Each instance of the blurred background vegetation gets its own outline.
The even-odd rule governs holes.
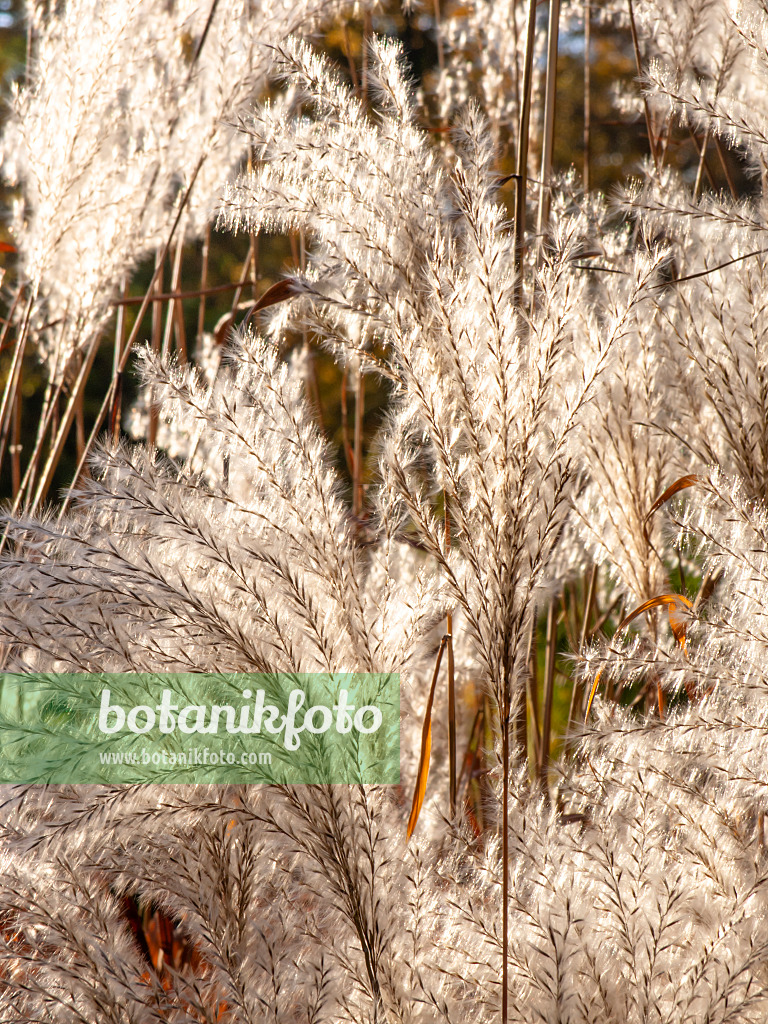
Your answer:
[[[613,185],[631,178],[649,151],[644,121],[623,116],[615,100],[619,92],[638,88],[630,33],[603,26],[595,18],[591,27],[590,91],[591,119],[589,166],[589,187],[611,194]],[[204,328],[211,332],[232,309],[234,299],[240,301],[259,294],[286,273],[298,258],[297,239],[276,238],[259,239],[255,284],[242,290],[233,287],[242,278],[248,250],[248,237],[211,232],[206,287],[232,286],[205,299]],[[365,29],[401,39],[417,85],[436,70],[437,60],[434,16],[426,9],[417,8],[407,17],[390,1],[367,27],[363,23],[337,24],[326,33],[323,43],[348,78],[350,61],[359,67]],[[558,68],[554,168],[561,172],[572,168],[583,176],[585,164],[585,78],[583,34],[561,38]],[[50,496],[70,483],[77,464],[78,443],[89,433],[112,373],[112,324],[104,332],[104,339],[87,387],[79,430],[73,429],[56,474]],[[23,81],[28,41],[22,0],[0,0],[0,87],[5,111],[15,83]],[[349,470],[344,459],[342,381],[337,366],[319,349],[315,354],[318,410],[323,430],[336,448],[342,474]],[[16,472],[23,472],[25,455],[37,428],[45,379],[34,352],[25,355],[17,446]],[[671,163],[694,179],[699,158],[696,138],[680,129],[671,139]],[[194,292],[200,288],[203,248],[200,242],[184,251],[181,292]],[[385,396],[370,379],[366,381],[364,437],[367,441],[375,433]],[[186,336],[194,337],[198,325],[199,297],[191,296],[181,301]],[[136,270],[127,295],[140,300],[155,268],[149,263]],[[710,158],[705,165],[710,185],[717,190],[728,185],[720,163]],[[5,269],[4,292],[12,295],[16,283],[13,252],[0,254]],[[0,471],[0,497],[13,494],[13,461],[6,459]],[[123,409],[127,408],[135,395],[135,384],[129,371],[123,384]],[[499,157],[499,171],[502,176],[513,170],[514,153],[504,152]],[[744,189],[745,183],[738,164],[728,155],[730,176]],[[510,181],[499,192],[511,211],[515,186]],[[137,304],[126,307],[125,330],[131,331]],[[10,357],[8,350],[0,354],[0,377],[7,374]],[[140,336],[151,337],[151,313],[148,309]],[[5,188],[0,199],[6,212],[15,197]],[[172,269],[166,267],[162,291],[167,293]],[[12,244],[3,222],[1,240]],[[540,18],[546,18],[546,4],[540,4]],[[434,132],[435,124],[424,124],[426,129]]]

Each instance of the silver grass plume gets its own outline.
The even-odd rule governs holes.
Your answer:
[[[73,373],[105,323],[117,291],[141,259],[163,247],[181,203],[185,206],[181,233],[196,238],[210,221],[218,191],[243,157],[243,144],[228,126],[263,88],[268,61],[266,43],[276,42],[292,32],[309,31],[338,12],[339,3],[315,0],[295,4],[226,0],[200,5],[184,1],[169,5],[150,0],[70,0],[35,18],[35,46],[27,83],[16,88],[10,119],[3,132],[2,169],[7,180],[22,187],[12,226],[19,246],[22,277],[34,301],[31,311],[32,331],[53,381]]]
[[[474,110],[465,119],[450,172],[437,164],[415,122],[394,49],[376,43],[382,111],[374,123],[312,52],[298,43],[280,54],[303,106],[292,114],[261,109],[250,126],[262,163],[227,196],[227,217],[252,228],[303,226],[313,245],[309,271],[297,284],[296,316],[323,332],[330,350],[392,380],[392,410],[379,439],[375,530],[362,544],[302,392],[300,370],[278,350],[279,336],[242,335],[215,380],[144,355],[145,375],[164,416],[198,439],[195,456],[183,463],[144,448],[106,448],[67,517],[20,518],[10,525],[15,548],[3,575],[0,627],[11,668],[371,666],[399,669],[405,678],[405,778],[413,775],[414,709],[419,711],[438,621],[456,605],[471,641],[466,667],[496,695],[514,669],[534,602],[573,560],[561,543],[572,504],[589,478],[608,500],[610,472],[593,468],[591,456],[624,408],[662,415],[641,393],[653,380],[654,325],[665,322],[657,272],[664,250],[622,258],[622,280],[594,294],[574,260],[593,226],[578,208],[562,210],[528,323],[511,302],[512,243],[494,195],[485,125]],[[406,847],[407,802],[397,787],[20,787],[4,791],[0,869],[0,1002],[4,1021],[148,1021],[493,1021],[500,1017],[500,845],[427,804],[428,827]],[[597,699],[594,717],[558,763],[553,793],[532,795],[523,771],[510,781],[509,1020],[553,1022],[753,1022],[768,1010],[768,875],[761,805],[766,784],[765,599],[766,507],[730,466],[704,474],[688,505],[672,507],[672,528],[723,574],[705,614],[691,616],[685,649],[660,633],[653,648],[616,640],[592,648],[585,667],[628,680],[662,672],[668,689],[689,695],[664,717],[637,715]],[[185,931],[195,955],[150,970],[119,911],[127,895],[163,909]],[[634,586],[608,530],[606,546],[617,576]],[[449,549],[435,499],[446,494],[453,528]],[[631,428],[621,442],[649,450]]]
[[[278,66],[290,78],[297,100],[317,110],[317,120],[264,108],[245,125],[260,161],[253,174],[241,177],[225,196],[223,217],[228,226],[253,230],[303,228],[314,241],[308,274],[294,283],[304,296],[305,322],[321,332],[331,350],[387,376],[394,385],[391,417],[379,442],[383,515],[397,511],[443,576],[449,596],[461,612],[477,655],[482,679],[501,706],[519,677],[525,634],[535,596],[556,574],[557,552],[576,474],[573,458],[575,439],[619,342],[631,330],[661,256],[637,260],[626,286],[605,309],[603,323],[583,314],[584,280],[569,267],[582,240],[583,222],[577,215],[563,217],[551,257],[540,275],[538,308],[530,323],[523,322],[514,303],[513,240],[494,196],[493,154],[484,120],[471,108],[454,136],[458,157],[449,176],[436,161],[415,121],[415,112],[398,67],[399,53],[390,44],[376,43],[377,68],[374,79],[382,103],[378,123],[371,123],[356,99],[320,57],[299,43],[279,51]],[[448,548],[434,503],[434,488],[444,491],[455,544]],[[370,352],[374,344],[387,352],[383,363]]]

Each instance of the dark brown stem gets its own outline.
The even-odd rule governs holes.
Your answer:
[[[248,283],[251,265],[253,250],[253,238],[250,237],[248,251],[243,265],[243,269],[239,280],[236,285],[235,292],[231,306],[231,310],[233,314],[236,312],[244,286]],[[291,236],[292,251],[298,252],[295,249],[295,240],[293,234]],[[296,255],[294,263],[298,263],[298,259]]]
[[[457,806],[457,752],[456,729],[455,682],[455,674],[453,640],[453,618],[450,612],[447,616],[446,633],[448,640],[448,724],[449,746],[449,797],[450,817],[454,817]],[[446,552],[450,552],[451,540],[451,532],[448,495],[444,493],[444,515]]]
[[[516,693],[516,709],[514,713],[513,736],[515,746],[520,749],[523,761],[527,758],[528,740],[528,722],[527,705],[526,684],[518,686]]]
[[[444,51],[441,28],[441,19],[440,0],[433,0],[433,6],[435,22],[435,34],[438,62],[438,66],[441,72],[444,70],[445,64]]]
[[[30,294],[21,327],[16,342],[0,407],[0,424],[2,424],[2,435],[0,439],[0,466],[4,456],[6,445],[10,435],[13,407],[21,377],[21,369],[29,330],[31,314],[34,302],[34,295]]]
[[[591,130],[591,0],[584,0],[584,132],[583,136],[584,144],[584,164],[583,177],[585,190],[589,191],[591,183],[590,176]]]
[[[358,369],[355,408],[353,482],[353,515],[361,516],[363,504],[362,456],[363,440],[363,425],[365,394],[365,380],[362,369]]]
[[[727,183],[733,199],[738,199],[738,192],[736,186],[729,169],[724,148],[719,138],[715,133],[714,138],[715,145]]]
[[[58,402],[62,392],[63,376],[55,387],[50,380],[47,385],[33,449],[18,490],[14,498],[11,509],[12,515],[16,512],[24,499],[29,497],[34,484],[34,478],[44,445],[45,436],[52,425],[55,433],[58,420]],[[2,551],[5,541],[5,535],[0,545]]]
[[[659,161],[656,142],[653,129],[650,109],[647,97],[643,92],[644,113],[649,146],[655,169],[659,172]],[[633,0],[628,0],[631,35],[638,77],[642,77],[642,63],[634,13]]]
[[[197,46],[191,63],[189,75],[190,77],[199,58],[205,43],[215,15],[219,0],[212,0],[211,4],[204,28]]]
[[[590,620],[595,597],[598,568],[594,563],[589,574],[589,578],[586,589],[581,629],[579,641],[579,654],[583,654],[588,634]],[[566,727],[568,733],[576,720],[577,710],[580,706],[581,688],[577,679],[574,679],[572,688],[567,727]]]
[[[68,402],[62,417],[58,418],[58,396],[60,388],[53,403],[54,413],[54,438],[32,501],[32,509],[36,508],[45,500],[75,415],[77,399],[84,387],[90,373],[99,345],[100,338],[97,333],[91,340],[89,347],[83,355],[79,372],[72,386]],[[82,455],[83,465],[87,452],[87,446]],[[34,482],[30,476],[29,485],[30,491]]]
[[[259,242],[257,233],[251,229],[250,236],[251,271],[252,299],[257,300],[257,284],[258,272],[259,250]],[[248,152],[248,171],[250,174],[253,170],[254,150],[251,145]],[[302,270],[304,270],[303,245],[302,246]]]
[[[212,292],[207,288],[211,230],[210,225],[207,225],[205,232],[202,249],[201,264],[200,287],[198,295],[189,297],[200,297],[201,300],[198,307],[197,338],[201,341],[205,328],[206,296]]]
[[[345,458],[350,477],[354,479],[355,474],[354,469],[354,453],[350,442],[349,435],[348,396],[348,370],[345,366],[342,376],[340,400],[341,408],[341,421],[343,446]]]
[[[465,786],[467,787],[471,784],[481,745],[480,740],[482,733],[484,721],[484,706],[482,702],[476,712],[459,775],[457,782],[457,802],[464,792]]]
[[[11,458],[12,490],[12,496],[15,498],[19,491],[21,482],[21,463],[20,459],[22,448],[21,439],[22,413],[21,390],[21,374],[20,383],[15,395],[12,416],[12,425],[11,444],[9,449]]]
[[[124,344],[126,319],[124,306],[120,305],[117,311],[113,355],[113,376],[118,376],[118,370],[120,359]],[[119,438],[122,398],[122,380],[115,390],[109,412],[109,433],[113,444],[117,444]],[[127,293],[128,283],[126,279],[123,288],[124,297]]]
[[[547,780],[551,733],[552,708],[554,692],[554,682],[557,640],[557,600],[553,600],[549,605],[547,621],[545,669],[541,733],[538,763],[538,773],[539,783],[543,792],[547,793]]]
[[[256,279],[242,278],[238,281],[189,291],[167,292],[153,295],[153,301],[159,301],[180,300],[210,296],[240,289],[245,285],[257,285]],[[137,305],[141,305],[143,301],[143,296],[132,296],[112,301],[112,306],[116,307]],[[198,321],[198,328],[201,322]]]
[[[706,148],[709,136],[708,130],[704,135],[701,144],[692,129],[689,126],[689,133],[694,145],[695,150],[699,156],[699,162],[697,170],[697,174],[694,186],[694,198],[700,193],[702,173],[706,173],[707,179],[711,187],[714,187],[714,181],[706,157]]]
[[[367,10],[364,16],[361,61],[362,59],[361,76],[361,97],[364,106],[367,106],[369,89],[369,58],[368,46],[372,31],[372,23],[370,14]]]
[[[536,610],[534,608],[529,639],[527,685],[527,694],[530,711],[533,746],[533,756],[534,764],[538,765],[541,742],[540,737],[540,723],[538,693],[538,675],[537,624]]]
[[[593,563],[590,573],[585,602],[579,645],[579,650],[582,654],[588,634],[588,623],[591,616],[595,598],[597,577],[598,573],[598,566]]]
[[[347,22],[343,18],[342,32],[343,34],[344,48],[348,63],[350,75],[355,92],[359,95],[360,89],[359,81],[357,71],[353,57]]]
[[[8,311],[7,318],[2,321],[3,327],[0,333],[0,351],[3,351],[7,347],[6,338],[13,320],[14,313],[22,295],[23,286],[19,286],[16,291],[12,302]]]
[[[85,434],[83,404],[83,393],[81,391],[76,400],[75,407],[75,427],[76,447],[77,457],[81,458],[83,454],[85,446]]]
[[[175,298],[172,302],[174,318],[174,333],[177,353],[181,363],[187,363],[187,345],[182,302]],[[174,269],[176,280],[173,286],[174,290],[178,290],[181,279],[183,254],[183,239],[179,239],[177,246],[177,265]]]
[[[510,763],[509,738],[510,729],[509,712],[509,696],[511,688],[511,681],[508,677],[504,682],[504,696],[502,712],[502,858],[502,979],[501,1024],[508,1024],[508,986],[509,936],[509,782]]]
[[[153,281],[154,300],[152,304],[151,321],[152,352],[160,353],[162,340],[162,302],[158,300],[158,296],[162,291],[163,276],[165,256],[158,251],[156,255],[155,268],[155,274]],[[148,441],[150,447],[155,445],[159,423],[157,408],[153,402],[149,409],[149,418]]]
[[[552,175],[555,119],[560,10],[560,0],[549,0],[548,39],[548,48],[545,89],[544,129],[542,151],[539,199],[537,222],[537,254],[541,253],[543,238],[549,219],[551,196],[551,190],[548,186]]]
[[[175,327],[180,360],[186,363],[186,341],[183,335],[183,320],[182,324],[182,337],[180,341],[177,323],[177,307],[181,309],[181,302],[176,298],[172,298],[169,302],[166,317],[165,329],[163,337],[162,352],[164,360],[170,351],[171,334]],[[183,236],[177,242],[172,269],[171,282],[171,292],[176,293],[180,290],[183,244]]]

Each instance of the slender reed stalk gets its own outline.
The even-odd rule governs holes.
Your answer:
[[[515,259],[515,303],[520,306],[522,298],[527,195],[527,181],[529,137],[533,79],[533,63],[536,21],[536,0],[529,0],[526,37],[521,109],[518,138],[515,183],[516,187],[514,219]]]
[[[31,315],[35,297],[30,293],[15,344],[11,364],[0,404],[0,424],[2,428],[0,435],[0,466],[2,461],[10,431],[13,405],[21,377],[21,367],[29,331]]]
[[[694,196],[698,196],[700,192],[702,183],[702,178],[706,165],[706,151],[709,139],[709,131],[707,130],[704,134],[700,145],[693,132],[691,133],[696,147],[699,154],[699,158],[693,192]],[[708,167],[706,169],[711,185],[711,177]]]
[[[592,614],[595,600],[598,571],[598,566],[593,564],[588,575],[584,600],[582,619],[578,648],[578,652],[583,655],[589,633],[589,624]],[[577,722],[581,720],[581,712],[582,690],[578,675],[574,675],[566,729],[566,736]]]
[[[509,814],[510,735],[510,713],[509,702],[505,700],[501,715],[502,741],[502,797],[501,820],[501,865],[502,883],[501,906],[502,955],[501,1002],[501,1024],[507,1024],[509,1017],[509,897],[510,893]]]
[[[71,389],[69,398],[63,415],[60,421],[31,503],[32,508],[38,508],[46,498],[50,487],[70,429],[76,414],[77,406],[87,381],[100,344],[100,337],[97,333],[93,338],[83,357],[79,371]],[[83,464],[86,456],[86,448],[84,448],[81,457]]]
[[[716,149],[731,196],[735,201],[740,197],[730,169],[723,145],[716,132],[713,137]]]
[[[55,386],[51,380],[47,385],[33,449],[18,490],[13,500],[11,508],[13,515],[17,512],[24,500],[29,500],[35,484],[36,474],[45,443],[45,439],[51,427],[55,433],[58,426],[58,412],[59,402],[64,386],[64,378],[60,378]]]
[[[527,656],[527,673],[526,678],[527,704],[530,714],[530,730],[533,743],[533,763],[534,767],[539,764],[541,745],[541,733],[538,688],[538,651],[537,647],[538,627],[536,619],[536,610],[534,609],[529,637]]]
[[[236,281],[208,287],[203,289],[185,290],[174,292],[166,292],[158,294],[153,298],[157,301],[183,300],[195,298],[201,298],[204,302],[207,297],[215,295],[220,295],[240,289],[245,285],[258,285],[258,280],[253,278],[245,278],[241,277]],[[111,305],[116,308],[141,305],[143,301],[143,296],[124,296],[123,298],[114,300]]]
[[[352,512],[354,516],[361,517],[363,508],[363,426],[365,403],[365,385],[362,367],[358,367],[356,374],[354,435],[353,478],[352,486],[353,494]]]
[[[349,369],[346,365],[343,369],[340,390],[341,427],[342,431],[342,442],[346,465],[351,478],[355,479],[355,457],[350,438],[349,429],[349,420],[348,397],[349,386],[348,382],[349,374]]]
[[[444,47],[442,35],[440,0],[433,0],[433,7],[435,27],[435,37],[438,61],[438,66],[441,73],[445,70],[445,62]]]
[[[133,346],[140,330],[144,315],[152,299],[158,275],[171,246],[186,206],[205,159],[204,155],[199,158],[180,203],[159,260],[156,264],[155,271],[146,291],[131,332],[122,353],[108,389],[96,418],[91,432],[71,483],[64,498],[59,514],[59,520],[65,515],[88,456],[102,425],[107,412],[110,407],[119,382],[119,378],[125,368]],[[49,475],[51,476],[61,454],[60,449]]]
[[[545,101],[540,182],[537,219],[537,253],[540,254],[544,241],[544,235],[549,219],[551,200],[551,184],[556,108],[556,98],[560,12],[560,0],[550,0],[549,5],[548,32],[548,46],[545,87]]]
[[[457,749],[456,716],[455,673],[453,638],[453,616],[450,612],[446,618],[446,624],[448,667],[448,726],[449,780],[449,806],[451,818],[456,814],[457,804]],[[446,551],[451,549],[451,532],[449,499],[448,495],[444,493],[444,522]]]
[[[372,33],[372,23],[370,14],[367,9],[364,14],[363,23],[360,92],[361,99],[364,107],[367,106],[369,97],[369,64],[370,60],[369,45]]]
[[[526,763],[528,754],[528,715],[527,682],[523,681],[522,685],[518,684],[515,697],[516,705],[513,711],[514,718],[513,723],[513,741],[516,748],[519,752],[521,762]]]
[[[182,364],[186,362],[188,356],[186,335],[182,302],[175,297],[172,302],[175,342],[179,360]],[[177,241],[176,258],[173,271],[175,283],[173,287],[174,292],[180,290],[182,272],[183,250],[183,236]]]
[[[113,378],[117,377],[118,384],[115,390],[109,412],[108,422],[109,426],[109,433],[113,444],[117,444],[119,437],[122,400],[122,376],[118,370],[121,354],[124,348],[126,320],[126,309],[124,305],[118,305],[116,315],[113,351],[112,374]],[[127,296],[128,284],[127,279],[123,282],[123,298]]]
[[[549,605],[547,617],[544,682],[542,703],[541,736],[537,767],[537,775],[542,792],[546,795],[550,753],[552,716],[557,643],[557,611],[558,601],[554,598]]]
[[[151,311],[151,343],[153,352],[160,353],[162,346],[162,308],[163,304],[158,297],[163,291],[163,284],[165,257],[159,250],[155,254],[155,268],[152,287],[154,293]],[[158,426],[158,414],[156,406],[152,403],[148,411],[149,418],[147,436],[149,444],[153,446],[156,442]]]
[[[345,19],[342,26],[342,31],[345,55],[347,59],[350,78],[355,92],[359,94],[360,86],[356,64],[352,52],[352,48],[348,25]]]
[[[649,147],[656,172],[660,171],[660,162],[656,137],[653,128],[651,112],[647,96],[643,92],[643,106]],[[633,0],[627,0],[631,35],[637,75],[641,77],[643,72],[639,41],[637,32]]]
[[[0,351],[4,351],[6,347],[6,339],[13,321],[15,312],[23,292],[23,285],[19,285],[16,289],[12,300],[9,306],[7,314],[3,322],[2,330],[0,330]]]
[[[584,0],[584,83],[583,87],[584,101],[584,118],[583,141],[584,150],[583,179],[585,191],[589,191],[591,186],[591,56],[591,23],[592,15],[591,0]]]
[[[237,283],[231,306],[231,314],[235,314],[240,303],[243,290],[251,276],[251,266],[254,255],[255,236],[252,232],[249,236],[249,244],[248,249],[241,273]],[[298,264],[299,260],[298,249],[296,245],[295,235],[291,234],[291,243],[294,261]]]
[[[161,352],[166,359],[170,351],[171,335],[176,325],[177,316],[176,311],[178,300],[172,298],[168,302]],[[183,239],[183,233],[177,241],[172,269],[170,289],[171,293],[179,292],[180,288],[182,261]],[[186,348],[184,344],[184,353],[179,357],[186,363]]]
[[[74,418],[75,420],[75,439],[77,458],[82,457],[85,443],[85,436],[83,398],[82,390],[75,404]]]
[[[9,447],[9,451],[11,458],[12,486],[12,497],[17,496],[21,483],[21,454],[23,447],[21,439],[22,435],[22,391],[21,383],[15,395],[12,417],[11,443]],[[21,372],[23,377],[23,367]]]
[[[197,340],[201,341],[205,328],[206,299],[207,297],[208,274],[211,232],[210,225],[207,225],[204,233],[201,256],[201,265],[198,313],[197,324]]]

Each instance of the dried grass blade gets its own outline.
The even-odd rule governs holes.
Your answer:
[[[407,839],[410,839],[416,826],[424,800],[428,776],[431,750],[431,719],[433,702],[443,653],[448,639],[446,634],[441,639],[423,721],[420,759],[410,815],[407,828]]]
[[[601,667],[596,674],[592,685],[588,699],[584,719],[585,724],[588,719],[592,704],[594,700],[604,668]]]
[[[484,706],[482,703],[476,712],[470,732],[457,783],[457,795],[461,795],[465,779],[468,785],[471,781],[480,750],[480,744],[484,722]]]
[[[685,489],[703,482],[703,478],[695,474],[690,474],[679,478],[666,488],[653,503],[646,515],[643,524],[643,528],[646,539],[648,538],[647,529],[647,523],[654,513],[676,494]]]
[[[287,299],[295,294],[295,281],[291,278],[287,278],[277,282],[268,288],[250,308],[249,316],[263,309],[278,303]]]
[[[644,602],[626,615],[617,628],[616,632],[620,633],[632,621],[640,615],[653,608],[663,606],[667,608],[669,623],[676,641],[681,647],[685,648],[685,643],[688,620],[677,613],[680,608],[693,609],[693,603],[683,595],[677,594],[663,594]]]

